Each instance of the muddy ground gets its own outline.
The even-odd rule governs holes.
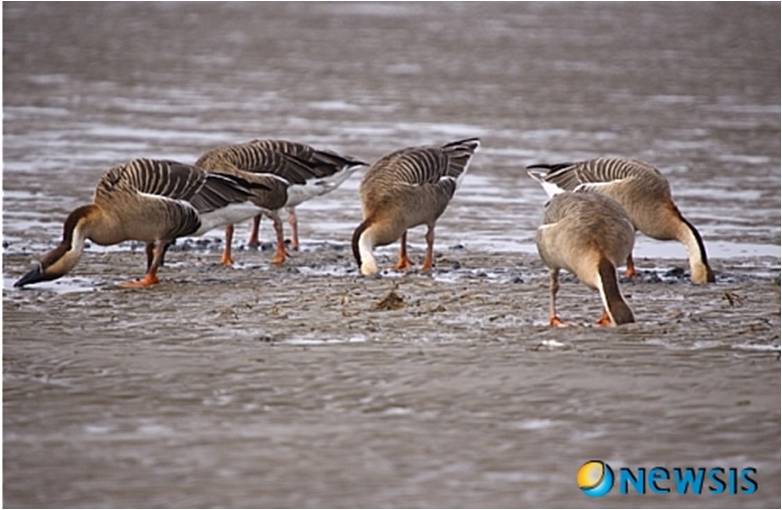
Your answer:
[[[575,488],[574,473],[582,461],[595,457],[617,465],[754,465],[761,490],[755,498],[708,499],[708,505],[762,505],[778,497],[779,453],[779,278],[754,276],[765,260],[716,263],[719,284],[704,287],[691,285],[673,261],[640,260],[641,278],[622,284],[639,322],[614,329],[592,325],[600,312],[599,296],[568,277],[560,290],[560,313],[572,326],[555,330],[545,326],[548,298],[546,272],[537,258],[449,249],[440,250],[434,275],[388,273],[381,278],[358,278],[346,245],[323,244],[294,255],[283,269],[269,267],[270,252],[236,252],[242,268],[219,267],[217,250],[172,251],[160,286],[140,292],[114,288],[113,283],[136,275],[142,264],[142,253],[88,254],[77,272],[97,289],[6,291],[5,308],[5,500],[21,506],[388,506],[520,507],[545,501],[554,506],[591,505]],[[599,504],[655,506],[669,502],[661,497],[600,499]],[[8,273],[20,272],[27,260],[7,257]],[[30,474],[36,473],[36,491],[28,491]],[[699,505],[693,496],[674,504]]]

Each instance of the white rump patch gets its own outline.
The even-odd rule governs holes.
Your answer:
[[[554,183],[546,180],[546,174],[542,172],[532,171],[534,170],[528,170],[528,175],[535,180],[540,183],[544,191],[549,198],[553,197],[558,194],[566,191]]]

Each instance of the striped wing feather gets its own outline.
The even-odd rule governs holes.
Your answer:
[[[271,173],[284,178],[292,184],[304,185],[309,180],[327,177],[336,173],[346,167],[365,164],[361,161],[345,158],[329,151],[317,150],[307,145],[283,140],[254,140],[249,143],[225,146],[210,150],[196,162],[196,166],[209,170],[232,169],[256,173]]]
[[[538,168],[547,169],[548,173],[542,178],[547,182],[552,183],[564,190],[570,191],[590,189],[590,185],[604,185],[623,181],[630,178],[647,174],[650,170],[657,172],[654,168],[640,161],[611,158],[601,158],[577,163],[570,163],[551,165],[532,165],[527,168]]]
[[[459,178],[466,169],[469,162],[479,145],[478,139],[470,139],[450,143],[439,147],[415,147],[398,150],[378,160],[366,175],[370,177],[374,174],[391,174],[398,182],[410,185],[436,184],[443,179],[455,180]]]
[[[241,203],[248,200],[250,193],[246,185],[234,177],[205,172],[198,168],[172,161],[144,159],[137,159],[122,165],[111,168],[100,181],[95,191],[95,204],[104,205],[108,209],[116,209],[124,203],[141,203],[161,214],[171,229],[170,237],[174,238],[195,232],[200,226],[199,214],[210,212],[235,203]],[[150,214],[150,219],[161,215]]]

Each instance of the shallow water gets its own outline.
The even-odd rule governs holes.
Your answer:
[[[779,6],[771,4],[307,4],[113,4],[4,4],[3,206],[4,486],[5,506],[589,506],[779,506],[780,125]],[[193,161],[214,144],[284,136],[371,160],[399,147],[480,135],[482,149],[437,229],[437,271],[430,277],[387,272],[379,279],[358,279],[347,242],[360,217],[357,174],[335,192],[298,208],[303,248],[282,270],[269,266],[270,253],[241,250],[248,226],[238,226],[235,269],[219,268],[220,231],[199,241],[179,240],[161,274],[165,283],[144,293],[119,290],[113,284],[140,275],[144,256],[140,246],[90,247],[72,276],[22,291],[11,286],[33,257],[54,245],[69,210],[90,200],[96,181],[110,165],[141,156]],[[653,162],[669,177],[678,205],[704,237],[719,283],[704,288],[688,284],[684,248],[638,236],[635,253],[642,277],[622,284],[640,322],[613,331],[590,326],[599,313],[598,298],[571,278],[564,279],[559,308],[573,328],[548,330],[546,274],[532,241],[546,195],[523,171],[526,164],[577,160],[605,155],[634,157]],[[758,468],[759,493],[740,497],[620,497],[589,501],[576,487],[574,473],[588,458],[602,458],[614,466],[752,465]],[[405,305],[389,312],[373,309],[395,286]],[[411,231],[412,252],[420,260],[424,230]],[[395,246],[378,250],[383,263],[391,264]],[[270,224],[265,220],[261,236],[271,239]]]

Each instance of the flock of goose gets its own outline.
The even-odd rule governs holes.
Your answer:
[[[361,167],[369,166],[360,185],[363,219],[352,236],[353,253],[363,276],[379,272],[372,249],[401,240],[397,270],[404,270],[412,266],[406,250],[407,229],[426,224],[426,253],[421,270],[427,272],[433,267],[434,226],[456,191],[481,141],[475,137],[438,146],[409,147],[387,154],[370,165],[355,158],[284,140],[254,140],[247,143],[219,147],[204,153],[193,166],[168,160],[137,159],[108,170],[97,184],[93,203],[76,208],[65,220],[62,242],[38,261],[14,285],[18,287],[62,277],[77,266],[87,239],[103,246],[130,240],[146,242],[147,269],[143,278],[119,284],[127,288],[143,288],[159,283],[157,274],[169,246],[179,237],[200,235],[216,227],[226,227],[222,264],[232,265],[231,247],[235,223],[253,218],[249,245],[257,246],[261,216],[272,219],[277,238],[273,264],[284,264],[286,254],[280,210],[287,209],[292,232],[291,249],[299,249],[296,206],[307,200],[332,191]],[[550,325],[562,325],[555,309],[559,270],[566,269],[600,294],[604,311],[598,323],[604,325],[634,322],[634,317],[617,284],[617,267],[626,263],[626,276],[635,275],[632,253],[636,230],[656,239],[681,241],[688,251],[692,282],[699,284],[715,281],[702,239],[695,227],[684,218],[672,199],[669,183],[657,169],[641,161],[605,158],[576,163],[530,166],[528,171],[551,198],[544,208],[543,224],[537,230],[536,241],[542,261],[550,268]]]

